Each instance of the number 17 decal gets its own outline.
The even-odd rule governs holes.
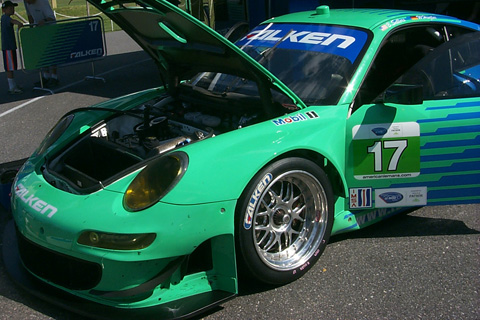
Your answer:
[[[420,172],[420,132],[419,125],[415,122],[405,122],[403,123],[381,124],[358,125],[353,128],[353,141],[354,173],[355,178],[359,180],[374,179],[409,178],[418,176]]]
[[[381,172],[383,167],[383,149],[395,149],[394,153],[390,159],[387,171],[397,171],[399,161],[401,156],[406,148],[407,148],[408,142],[407,140],[388,140],[383,142],[383,148],[382,145],[382,141],[376,141],[372,146],[367,149],[369,153],[374,153],[374,172]]]

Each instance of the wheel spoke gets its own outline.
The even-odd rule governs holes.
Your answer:
[[[307,206],[304,205],[299,208],[294,208],[296,209],[292,210],[292,219],[298,220],[303,223],[305,220],[302,216],[301,218],[301,214]]]
[[[271,227],[268,225],[257,225],[256,227],[255,225],[255,230],[258,231],[267,231],[267,232],[271,230]]]
[[[259,245],[265,241],[265,240],[268,236],[270,232],[266,231],[268,232],[264,232],[263,235],[260,240],[257,241],[258,246]]]
[[[275,244],[279,244],[280,246],[279,239],[278,235],[274,232],[270,232],[270,237],[267,243],[264,247],[263,250],[267,252],[272,249],[275,245]]]

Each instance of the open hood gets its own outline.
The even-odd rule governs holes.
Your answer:
[[[305,107],[304,103],[285,85],[266,69],[232,43],[197,19],[165,0],[87,0],[114,21],[138,43],[157,63],[163,78],[169,89],[175,88],[180,81],[188,79],[200,72],[217,72],[231,74],[246,78],[255,81],[262,92],[267,92],[270,88],[275,87],[287,95],[300,108]]]

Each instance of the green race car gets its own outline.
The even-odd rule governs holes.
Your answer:
[[[149,318],[176,318],[189,316],[236,296],[239,275],[278,286],[295,280],[305,274],[320,257],[331,235],[360,229],[401,212],[428,205],[480,203],[480,25],[454,18],[417,12],[364,9],[331,9],[322,5],[315,10],[269,19],[234,44],[166,0],[88,0],[124,29],[155,61],[165,85],[66,113],[18,173],[13,185],[11,205],[14,219],[4,234],[4,260],[10,273],[31,292],[73,310],[95,317]],[[81,299],[59,298],[66,292]]]

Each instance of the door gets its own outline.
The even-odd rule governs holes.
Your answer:
[[[480,203],[480,32],[462,35],[435,47],[424,45],[418,47],[424,57],[408,71],[388,76],[398,78],[374,103],[365,103],[353,112],[347,123],[347,145],[346,168],[351,210],[373,208],[392,208],[429,205]],[[369,99],[378,92],[370,92],[371,87],[392,83],[381,79],[382,72],[375,70],[375,79],[368,75],[357,99]],[[370,86],[368,81],[377,82]],[[377,59],[382,58],[380,52]]]

